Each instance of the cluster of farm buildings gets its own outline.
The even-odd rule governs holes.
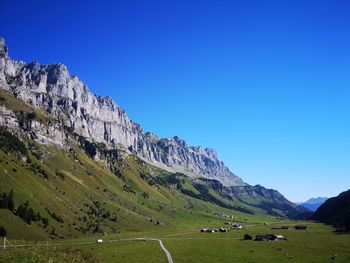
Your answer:
[[[230,227],[226,228],[220,227],[222,228],[203,228],[202,227],[201,232],[209,233],[222,232],[228,232],[232,229],[242,229],[242,225],[241,225],[237,223],[229,222],[225,222],[226,225],[230,225]],[[286,240],[286,239],[283,235],[269,234],[257,234],[254,240],[257,241],[271,241]],[[279,226],[272,226],[271,229],[274,230],[286,230],[290,229],[290,226],[285,225],[287,226],[281,225],[283,226],[277,225]],[[307,230],[307,225],[294,225],[293,229],[298,230]],[[243,239],[246,240],[251,240],[254,238],[253,237],[247,234],[245,234]]]

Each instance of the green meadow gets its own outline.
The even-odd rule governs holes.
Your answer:
[[[16,260],[25,258],[25,262],[136,262],[168,262],[157,241],[143,240],[126,240],[124,239],[140,237],[161,239],[171,254],[174,262],[280,262],[296,262],[300,263],[307,262],[350,262],[350,234],[336,234],[331,227],[321,224],[307,222],[309,230],[295,230],[291,228],[287,230],[271,230],[271,225],[244,225],[243,229],[233,230],[227,233],[200,233],[197,225],[186,228],[170,230],[166,228],[156,231],[144,231],[106,236],[91,236],[83,238],[36,243],[28,243],[29,247],[25,248],[8,248],[0,253],[1,262],[21,262]],[[245,233],[253,236],[266,233],[282,234],[288,240],[272,241],[264,241],[242,240]],[[297,222],[280,222],[276,224],[293,225]],[[103,239],[103,243],[96,243],[97,238]]]

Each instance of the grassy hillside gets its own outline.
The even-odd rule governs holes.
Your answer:
[[[332,225],[336,227],[338,231],[350,231],[350,189],[340,194],[336,197],[331,198],[325,201],[316,211],[312,217],[312,219]]]
[[[5,200],[12,189],[14,205],[13,209],[4,208],[0,209],[1,214],[0,223],[7,231],[9,237],[29,239],[77,237],[86,234],[116,233],[126,231],[137,231],[185,225],[194,222],[199,225],[209,219],[223,220],[233,216],[246,219],[250,221],[260,217],[251,213],[247,214],[240,211],[233,211],[232,208],[240,208],[235,201],[226,200],[215,192],[203,194],[200,188],[186,177],[180,174],[172,174],[159,169],[144,162],[135,156],[126,154],[121,150],[104,150],[106,155],[115,154],[112,164],[92,160],[78,145],[73,142],[65,150],[37,144],[29,140],[20,140],[5,129],[0,128],[0,143],[2,147],[0,151],[0,175],[1,179],[0,190]],[[19,210],[20,207],[27,209],[22,216]]]

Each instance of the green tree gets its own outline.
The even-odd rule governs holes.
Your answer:
[[[0,236],[3,237],[7,236],[7,232],[5,228],[2,226],[0,226]]]
[[[8,197],[6,193],[0,193],[1,194],[0,199],[0,208],[5,209],[9,208],[8,207]]]
[[[14,211],[14,205],[15,207],[14,200],[14,196],[13,189],[11,189],[11,191],[9,193],[7,198],[8,200],[7,202],[8,208],[10,211]]]
[[[44,226],[44,228],[48,228],[47,227],[49,224],[48,219],[46,218],[41,218],[42,222]]]

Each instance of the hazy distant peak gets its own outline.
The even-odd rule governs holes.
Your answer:
[[[313,204],[317,204],[325,202],[328,198],[326,197],[315,197],[317,198],[312,198],[308,199],[305,203]]]

